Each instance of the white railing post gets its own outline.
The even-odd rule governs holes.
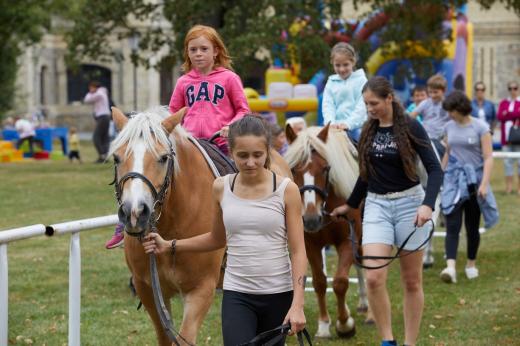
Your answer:
[[[2,243],[4,244],[0,244],[0,345],[8,345],[8,272],[7,243]]]
[[[73,346],[80,346],[80,324],[81,302],[81,261],[80,238],[79,232],[71,234],[69,261],[69,326],[68,345]]]

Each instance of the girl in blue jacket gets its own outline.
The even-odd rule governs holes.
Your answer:
[[[353,47],[347,43],[340,42],[333,47],[331,53],[331,63],[336,74],[329,76],[324,92],[322,113],[323,111],[324,124],[331,123],[331,127],[346,130],[357,141],[359,137],[360,130],[367,118],[367,113],[364,101],[362,95],[362,89],[367,80],[363,69],[354,70],[357,61],[356,57],[356,53]]]

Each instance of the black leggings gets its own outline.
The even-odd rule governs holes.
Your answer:
[[[224,346],[236,346],[249,341],[257,335],[261,333],[275,328],[281,325],[291,305],[294,292],[290,291],[276,294],[268,294],[262,295],[242,293],[228,290],[224,290],[223,294],[222,309],[222,327]],[[282,346],[286,343],[284,339],[275,345]]]
[[[467,258],[470,260],[475,260],[476,258],[480,242],[480,237],[479,228],[481,212],[476,197],[473,195],[450,214],[446,216],[446,226],[447,232],[445,240],[446,259],[456,259],[459,239],[459,235],[462,225],[463,212],[467,237]]]

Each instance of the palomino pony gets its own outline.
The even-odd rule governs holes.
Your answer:
[[[171,116],[164,108],[158,107],[138,114],[129,119],[118,109],[113,108],[113,119],[120,132],[111,145],[110,153],[114,156],[116,175],[116,195],[120,204],[119,218],[125,225],[126,235],[124,241],[126,262],[132,274],[137,294],[151,318],[160,345],[171,345],[171,341],[163,327],[154,303],[150,265],[151,257],[145,254],[139,239],[153,227],[164,239],[182,239],[211,231],[216,207],[212,200],[212,186],[215,176],[199,150],[191,140],[190,136],[179,124],[184,114],[184,109]],[[178,253],[173,257],[171,253],[156,255],[156,265],[165,307],[170,312],[170,299],[178,293],[183,299],[183,318],[175,342],[181,345],[192,345],[196,343],[197,333],[211,305],[220,275],[224,249],[203,253]],[[272,154],[273,170],[281,175],[290,176],[290,170],[280,155]]]
[[[355,324],[346,303],[346,294],[349,284],[348,275],[354,260],[352,245],[349,236],[349,224],[345,221],[333,222],[328,215],[334,208],[344,203],[352,191],[359,174],[358,165],[355,156],[356,150],[343,131],[330,129],[328,125],[322,128],[312,127],[295,134],[290,126],[286,127],[286,133],[290,146],[284,157],[291,168],[296,182],[302,194],[306,250],[313,276],[313,284],[319,305],[318,337],[330,337],[330,318],[327,310],[326,301],[327,278],[323,271],[322,248],[326,245],[334,245],[338,255],[338,262],[333,281],[333,288],[337,301],[337,310],[336,333],[342,337],[352,337],[355,333]],[[359,268],[358,273],[360,289],[359,311],[368,311],[368,305],[362,272]],[[354,222],[357,239],[361,239],[361,215],[359,210],[352,210],[349,216]]]

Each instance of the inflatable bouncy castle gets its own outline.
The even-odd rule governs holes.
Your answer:
[[[433,62],[433,74],[438,73],[443,75],[448,82],[448,91],[456,89],[465,91],[467,95],[471,98],[473,81],[472,74],[473,58],[472,54],[473,46],[473,27],[466,15],[466,7],[462,7],[449,11],[448,17],[443,24],[451,34],[451,40],[444,38],[444,44],[448,55],[442,60]],[[382,12],[378,12],[359,24],[354,33],[354,39],[368,42],[373,52],[366,62],[367,74],[371,76],[378,75],[383,76],[391,80],[400,99],[406,104],[410,96],[411,90],[417,85],[425,85],[429,76],[418,76],[413,72],[411,60],[398,58],[392,55],[392,47],[389,54],[383,54],[377,32],[383,29],[389,18]],[[420,51],[420,46],[416,47]]]

